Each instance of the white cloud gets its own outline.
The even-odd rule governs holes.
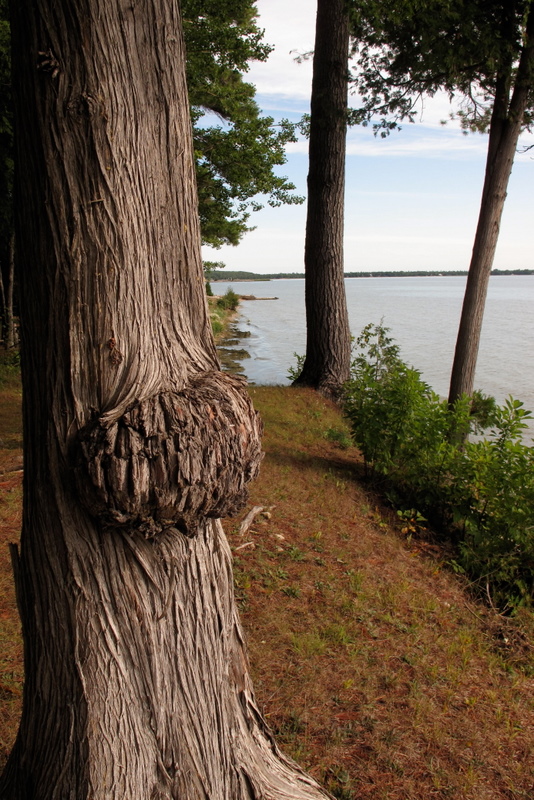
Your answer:
[[[258,0],[257,5],[259,13],[259,27],[265,29],[264,41],[275,46],[267,63],[253,63],[246,79],[256,85],[258,95],[265,110],[272,110],[274,100],[276,108],[282,102],[290,100],[292,107],[301,107],[304,112],[308,108],[310,95],[312,66],[310,60],[300,64],[295,61],[296,54],[312,51],[314,44],[316,3],[312,0]]]
[[[371,128],[360,128],[349,130],[347,138],[347,156],[366,156],[374,158],[396,158],[404,156],[427,158],[463,158],[484,157],[487,146],[487,140],[485,136],[471,134],[466,137],[458,131],[449,132],[445,129],[436,131],[425,126],[405,126],[404,130],[392,132],[385,140],[374,136]],[[305,139],[287,146],[287,153],[308,154],[308,144]]]

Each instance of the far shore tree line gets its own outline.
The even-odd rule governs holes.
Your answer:
[[[280,279],[304,279],[304,273],[257,273],[239,270],[226,270],[222,262],[204,262],[204,268],[207,280],[214,281],[266,281]],[[449,270],[445,272],[440,272],[429,270],[386,270],[382,271],[370,271],[344,272],[344,278],[415,277],[460,277],[469,275],[467,270]],[[510,270],[494,269],[490,272],[492,276],[529,275],[534,275],[534,269],[516,269]]]
[[[6,34],[12,37],[15,134],[14,222],[21,323],[25,477],[21,542],[11,548],[25,647],[25,685],[19,734],[0,782],[1,800],[207,800],[326,800],[330,795],[280,751],[256,704],[233,591],[231,556],[220,519],[242,509],[261,460],[261,423],[242,380],[220,372],[206,304],[201,254],[202,224],[205,242],[236,242],[244,234],[259,191],[275,203],[299,201],[287,180],[274,177],[294,128],[261,117],[252,88],[242,79],[250,58],[267,58],[253,0],[144,0],[19,0],[11,3],[11,31],[3,25],[1,47],[6,57]],[[487,173],[475,246],[455,363],[463,366],[450,394],[470,393],[469,378],[509,173],[520,131],[531,122],[534,14],[530,0],[432,0],[424,5],[394,0],[318,0],[311,108],[306,249],[307,354],[299,381],[335,398],[349,373],[350,339],[343,279],[343,186],[347,123],[374,123],[382,134],[414,115],[416,98],[442,90],[466,98],[461,117],[467,127],[490,130]],[[0,115],[1,169],[9,178],[11,119]],[[364,104],[356,114],[348,113],[347,91],[353,84]],[[0,0],[3,22],[7,22],[7,0]],[[356,72],[349,71],[349,53],[356,57]],[[213,126],[206,110],[225,122]],[[9,101],[11,81],[1,87]]]

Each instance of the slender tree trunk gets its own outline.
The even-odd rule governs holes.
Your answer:
[[[18,738],[0,783],[1,800],[289,800],[323,798],[328,795],[279,752],[254,703],[233,595],[230,553],[218,518],[241,507],[261,459],[260,425],[242,381],[219,372],[205,299],[181,29],[176,0],[18,0],[12,5],[17,136],[16,223],[21,295],[25,463],[23,528],[20,551],[12,549],[25,646],[25,682],[23,712]]]
[[[526,31],[526,38],[516,75],[511,99],[508,104],[510,75],[502,76],[497,82],[497,90],[490,127],[486,170],[479,216],[458,333],[450,383],[449,401],[451,405],[463,394],[472,395],[487,290],[498,239],[501,218],[518,141],[534,80],[534,11],[530,10]]]
[[[348,14],[345,0],[318,0],[315,49],[314,53],[309,148],[308,199],[305,246],[305,288],[307,327],[306,356],[302,372],[296,382],[314,387],[327,396],[338,397],[341,386],[349,378],[350,360],[350,332],[345,294],[343,250],[345,163],[347,112],[349,28]]]

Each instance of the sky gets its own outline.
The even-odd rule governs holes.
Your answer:
[[[464,135],[456,123],[440,124],[452,111],[445,97],[426,102],[416,123],[406,123],[386,139],[375,138],[370,128],[356,127],[349,129],[347,143],[345,214],[345,271],[428,270],[439,272],[468,269],[480,203],[488,136],[479,134]],[[266,63],[253,63],[245,79],[256,86],[256,100],[265,115],[296,121],[309,110],[312,62],[297,63],[295,55],[313,50],[316,0],[257,0],[259,27],[265,30],[264,40],[275,47]],[[224,261],[227,269],[261,273],[304,272],[304,244],[306,205],[266,208],[251,215],[249,223],[257,229],[245,235],[238,247],[203,248],[204,260]],[[504,210],[494,267],[501,269],[534,269],[534,151],[516,155]],[[307,143],[304,139],[287,147],[287,162],[277,170],[297,186],[297,194],[306,195]],[[534,144],[534,136],[523,135],[521,145]]]

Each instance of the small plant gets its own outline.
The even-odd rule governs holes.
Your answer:
[[[301,549],[295,546],[291,545],[287,550],[287,554],[292,561],[300,562],[306,560],[306,556]]]
[[[352,446],[352,441],[349,434],[345,430],[336,428],[329,428],[325,433],[325,439],[332,442],[342,449],[347,449]]]
[[[400,531],[405,535],[409,537],[416,535],[425,529],[426,518],[420,514],[417,510],[412,508],[413,509],[401,510],[396,511],[402,526]]]
[[[296,598],[300,597],[301,593],[301,591],[298,587],[290,586],[282,588],[282,591],[286,596]]]
[[[302,371],[304,365],[305,357],[304,355],[300,355],[295,352],[294,351],[293,355],[296,360],[296,365],[292,365],[288,367],[287,377],[289,381],[294,382],[300,375]]]

